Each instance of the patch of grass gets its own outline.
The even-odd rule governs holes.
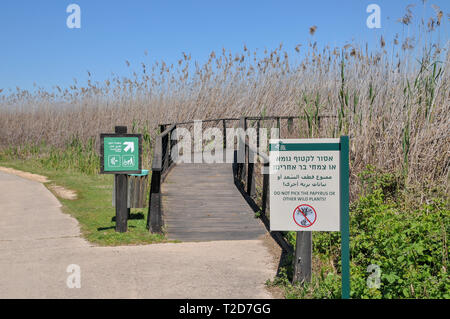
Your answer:
[[[147,209],[131,209],[131,219],[128,220],[128,231],[125,233],[119,233],[115,232],[115,209],[112,204],[113,175],[87,174],[82,173],[77,170],[69,168],[65,169],[55,169],[50,166],[44,167],[43,162],[38,159],[18,160],[4,159],[0,161],[0,165],[47,176],[53,182],[59,185],[77,192],[78,200],[73,200],[59,199],[63,206],[63,211],[69,214],[78,220],[83,237],[93,244],[104,246],[129,245],[157,243],[166,241],[164,235],[150,234],[146,227]]]

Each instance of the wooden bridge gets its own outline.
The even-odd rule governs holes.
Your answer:
[[[235,185],[232,169],[232,164],[215,164],[182,163],[173,168],[168,175],[162,188],[162,206],[163,216],[168,238],[184,241],[198,241],[240,239],[254,239],[266,232],[264,226],[255,216],[253,211]]]
[[[269,174],[261,174],[262,165],[268,167],[269,159],[259,148],[261,138],[259,132],[261,127],[271,128],[276,126],[279,130],[279,136],[288,137],[292,134],[297,136],[302,129],[308,128],[300,123],[295,125],[294,120],[302,121],[301,117],[286,116],[282,117],[268,116],[270,117],[248,117],[215,119],[202,121],[203,128],[214,127],[221,127],[223,139],[223,155],[227,163],[177,163],[173,161],[172,153],[177,143],[177,128],[182,127],[193,133],[195,121],[160,125],[160,133],[155,140],[147,224],[150,231],[154,233],[165,232],[169,239],[184,241],[197,241],[254,239],[268,232],[268,212]],[[232,136],[231,141],[227,136],[227,130],[231,128],[241,128],[245,131],[249,127],[256,127],[256,148],[251,147],[246,135]],[[285,250],[292,250],[279,233],[271,234]],[[322,121],[335,116],[317,116],[316,123],[319,128]],[[191,159],[203,151],[202,149],[191,154]],[[255,218],[255,212],[262,218]],[[249,159],[260,159],[255,161]]]

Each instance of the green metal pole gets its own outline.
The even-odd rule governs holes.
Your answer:
[[[349,227],[349,136],[341,136],[340,141],[340,213],[341,241],[341,253],[342,275],[342,299],[350,299],[350,260]]]

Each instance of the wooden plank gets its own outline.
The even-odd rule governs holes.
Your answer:
[[[219,233],[228,232],[234,233],[247,232],[255,233],[259,235],[263,235],[264,231],[260,228],[254,227],[250,227],[230,225],[222,225],[214,227],[205,227],[194,225],[188,228],[184,227],[180,225],[179,227],[167,227],[169,233],[180,232],[180,233],[188,231],[191,233],[204,233],[215,232]]]
[[[225,240],[248,240],[258,238],[262,235],[250,232],[206,232],[200,233],[194,232],[180,232],[176,234],[169,233],[168,238],[172,240],[189,241],[202,241]]]

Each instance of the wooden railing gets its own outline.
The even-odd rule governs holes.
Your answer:
[[[239,121],[239,127],[246,131],[250,123],[253,127],[256,123],[256,149],[250,144],[246,135],[239,135],[233,163],[233,172],[236,185],[246,197],[247,202],[251,205],[255,212],[259,212],[262,219],[268,229],[269,216],[267,216],[269,205],[269,166],[268,149],[260,150],[260,134],[261,122],[271,121],[276,123],[275,127],[279,129],[279,139],[284,128],[287,136],[291,133],[296,134],[294,128],[294,120],[306,119],[306,117],[290,116],[265,116],[256,117],[250,116],[238,118],[223,118],[202,120],[202,123],[221,123],[223,134],[223,148],[227,148],[227,123]],[[174,133],[177,127],[194,124],[195,120],[170,124],[160,124],[160,135],[156,136],[152,165],[152,173],[150,191],[147,226],[152,233],[161,233],[163,228],[163,219],[161,205],[161,184],[174,164],[171,154],[173,146],[177,143]],[[315,118],[317,129],[320,129],[323,120],[329,118],[336,118],[332,115],[320,115]],[[280,242],[282,236],[277,236],[282,247],[289,252],[293,249],[285,242]],[[281,120],[286,120],[287,124],[285,127],[281,125]],[[265,174],[261,174],[261,166],[264,166]],[[249,160],[259,158],[259,161]]]
[[[163,226],[161,203],[161,185],[170,169],[174,164],[171,157],[172,146],[175,141],[172,139],[172,135],[176,127],[175,123],[165,128],[165,126],[160,126],[161,134],[157,136],[155,141],[153,158],[152,163],[152,171],[149,200],[147,224],[148,229],[153,233],[161,233]]]

